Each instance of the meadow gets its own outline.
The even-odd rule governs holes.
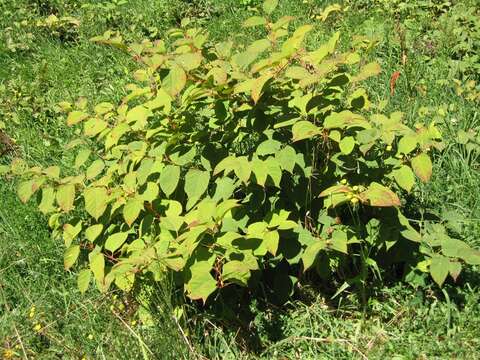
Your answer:
[[[77,286],[76,270],[64,271],[64,248],[52,238],[47,216],[40,214],[32,201],[23,205],[17,194],[18,181],[7,173],[0,177],[0,357],[6,359],[381,359],[480,358],[480,340],[477,332],[480,325],[480,281],[477,265],[466,266],[455,281],[449,279],[441,288],[429,277],[398,279],[385,274],[372,281],[366,304],[354,288],[348,288],[332,298],[332,291],[315,277],[308,278],[284,304],[278,305],[261,296],[252,296],[241,310],[209,304],[203,306],[187,299],[170,278],[150,284],[144,292],[129,295],[117,289],[103,294],[92,288],[81,294]],[[340,31],[339,50],[361,49],[366,61],[378,61],[381,73],[364,82],[369,101],[386,113],[402,112],[406,123],[411,126],[422,120],[434,121],[443,136],[443,148],[432,153],[433,173],[430,183],[417,183],[408,206],[422,218],[443,218],[451,231],[473,248],[480,248],[480,133],[480,7],[476,0],[424,0],[413,1],[360,0],[356,1],[298,0],[280,1],[274,17],[294,16],[293,25],[313,24],[306,46],[314,47],[324,43],[336,32]],[[241,26],[246,19],[257,14],[262,2],[255,0],[16,0],[0,0],[0,165],[5,167],[15,158],[22,158],[32,166],[58,165],[68,172],[75,164],[75,155],[64,147],[79,134],[65,123],[66,117],[59,104],[64,101],[75,103],[80,97],[92,104],[103,102],[119,103],[126,94],[125,85],[135,81],[131,73],[138,67],[135,61],[127,52],[90,41],[108,30],[118,31],[127,42],[164,38],[168,29],[178,26],[184,18],[208,32],[210,41],[215,42],[233,38],[244,45],[261,34],[260,30]],[[149,315],[139,313],[144,298],[148,298]]]

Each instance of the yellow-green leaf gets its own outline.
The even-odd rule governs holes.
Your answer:
[[[102,216],[105,211],[107,207],[108,194],[106,188],[102,187],[92,187],[85,189],[84,193],[85,205],[85,209],[91,216],[97,220]]]
[[[85,293],[89,286],[91,278],[92,273],[90,269],[83,269],[83,270],[79,272],[77,279],[77,285],[79,290],[82,294]]]
[[[432,163],[430,158],[427,154],[423,153],[419,154],[419,155],[412,159],[411,164],[413,169],[415,173],[423,182],[427,182],[430,180],[432,173]]]
[[[415,176],[410,167],[405,165],[403,165],[398,169],[394,170],[392,173],[395,180],[399,186],[408,192],[410,192],[415,183]]]
[[[321,134],[321,130],[317,126],[312,123],[308,121],[300,121],[296,123],[292,126],[293,140],[294,142],[302,140],[311,138],[317,135]]]
[[[64,266],[65,270],[66,270],[70,269],[77,260],[80,253],[80,246],[78,245],[72,245],[65,251],[64,258]]]
[[[105,244],[104,248],[109,251],[113,253],[114,252],[120,248],[126,240],[128,236],[128,233],[124,232],[119,232],[121,233],[116,233],[109,236],[106,241]]]
[[[173,193],[177,187],[180,177],[180,168],[175,165],[167,165],[162,171],[160,175],[160,187],[167,197]]]
[[[73,208],[74,201],[75,197],[75,186],[72,184],[66,184],[59,186],[56,194],[56,198],[57,202],[60,207],[64,212],[68,212],[72,210]]]

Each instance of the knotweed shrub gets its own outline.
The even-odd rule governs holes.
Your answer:
[[[405,265],[405,275],[412,280],[420,273],[429,273],[440,286],[449,275],[456,280],[463,263],[479,264],[480,254],[459,240],[453,239],[440,223],[413,222],[401,213],[408,193],[412,193],[418,181],[428,182],[432,174],[431,150],[441,148],[441,135],[433,122],[409,127],[404,124],[401,113],[381,114],[375,113],[361,82],[381,72],[378,63],[363,64],[359,53],[352,51],[342,53],[337,50],[338,32],[316,49],[308,49],[302,44],[313,26],[303,25],[290,32],[291,17],[271,18],[277,1],[267,0],[263,6],[263,15],[247,19],[244,27],[262,27],[266,36],[243,47],[230,41],[212,44],[203,30],[189,27],[188,21],[168,32],[168,41],[125,44],[119,35],[109,32],[92,40],[123,48],[132,54],[140,65],[134,76],[137,82],[127,86],[128,93],[120,104],[101,103],[91,108],[82,100],[73,105],[66,103],[60,104],[68,111],[67,124],[81,128],[81,135],[67,146],[68,151],[77,151],[74,175],[62,176],[59,167],[31,168],[21,159],[13,160],[11,172],[25,177],[17,189],[21,200],[26,202],[39,190],[39,210],[50,215],[49,223],[56,239],[62,238],[66,249],[64,263],[67,270],[78,264],[78,287],[84,292],[93,281],[102,292],[114,286],[127,291],[147,276],[160,281],[167,272],[173,274],[190,299],[205,301],[226,286],[254,287],[262,278],[262,274],[275,272],[275,288],[292,291],[302,273],[310,269],[323,277],[334,275],[349,282],[362,285],[374,275],[381,276],[395,261]]]

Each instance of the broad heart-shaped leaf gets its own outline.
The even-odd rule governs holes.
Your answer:
[[[56,194],[56,198],[57,202],[60,207],[64,212],[68,212],[72,210],[73,208],[74,201],[75,197],[75,186],[72,184],[67,184],[59,186]]]
[[[445,280],[448,275],[450,267],[450,262],[448,258],[439,255],[435,255],[431,260],[430,269],[430,273],[435,282],[441,287]]]
[[[266,82],[272,78],[272,74],[268,73],[263,75],[256,79],[255,80],[252,85],[251,92],[251,96],[255,104],[257,103],[260,98],[262,94],[262,91]]]
[[[392,173],[395,180],[399,186],[408,192],[410,192],[415,183],[415,176],[410,167],[405,165],[403,165],[398,169],[394,170]]]
[[[180,177],[180,167],[173,165],[167,165],[162,171],[160,175],[160,187],[167,197],[171,195],[177,187]]]
[[[105,211],[107,207],[108,194],[106,188],[102,187],[92,187],[85,189],[84,194],[85,205],[85,209],[91,216],[97,220],[102,216]]]
[[[162,87],[170,96],[174,97],[182,91],[186,84],[187,77],[185,72],[182,67],[174,63],[170,69],[169,74],[163,79],[162,83]]]
[[[55,200],[55,193],[53,188],[49,186],[42,188],[42,196],[41,201],[38,207],[40,211],[44,214],[46,214],[54,211],[55,209],[53,205]]]
[[[250,266],[244,261],[233,260],[228,262],[223,265],[222,270],[222,281],[231,281],[238,284],[243,286],[247,286],[249,278],[250,278],[251,270]]]
[[[415,173],[423,182],[427,182],[430,180],[432,173],[432,163],[430,158],[427,154],[423,153],[421,153],[414,158],[412,159],[411,164],[413,169]]]
[[[217,282],[210,273],[212,269],[212,264],[214,260],[214,257],[206,258],[201,260],[197,260],[187,271],[190,278],[185,284],[185,288],[187,292],[189,297],[194,300],[201,300],[205,303],[208,297],[216,290],[217,286]]]
[[[355,141],[353,137],[349,136],[347,136],[342,139],[339,144],[340,149],[343,154],[347,155],[351,153],[355,146]]]
[[[65,270],[66,270],[70,269],[77,260],[80,253],[80,246],[78,245],[72,245],[65,251],[64,258],[64,266]]]
[[[67,125],[70,126],[74,125],[84,120],[88,117],[88,114],[85,113],[81,111],[73,111],[71,112],[70,112],[67,118]]]
[[[85,230],[85,236],[89,241],[93,243],[98,237],[102,233],[103,229],[103,225],[101,224],[96,224],[89,227]]]
[[[451,277],[452,277],[454,281],[457,281],[457,279],[461,272],[462,268],[462,266],[460,262],[454,261],[450,261],[449,264],[449,273]]]
[[[194,205],[195,205],[202,195],[204,194],[208,187],[210,179],[210,173],[207,171],[203,171],[195,169],[190,169],[185,176],[185,185],[184,190],[188,197],[188,202],[186,210],[188,210]]]
[[[152,114],[151,110],[147,108],[142,105],[140,105],[133,108],[127,113],[126,118],[127,123],[131,124],[133,123],[135,124],[135,128],[139,129],[143,129],[147,125],[147,121],[148,119]]]
[[[20,199],[23,203],[26,203],[37,190],[38,190],[39,186],[38,180],[33,179],[31,180],[25,181],[21,183],[18,187],[17,192]]]
[[[87,168],[86,173],[86,178],[87,180],[91,180],[95,178],[104,170],[105,166],[104,161],[99,159],[97,160],[96,160]]]
[[[121,233],[116,233],[109,236],[106,241],[105,244],[104,248],[109,251],[113,253],[114,252],[120,248],[126,240],[128,236],[128,233],[124,232],[119,232]]]
[[[411,152],[416,148],[418,143],[417,136],[415,135],[404,135],[400,140],[398,144],[398,152],[407,155]]]
[[[77,285],[79,290],[82,294],[86,292],[89,286],[91,278],[92,273],[90,269],[82,269],[78,274],[77,281]]]
[[[91,152],[91,150],[87,149],[83,149],[81,150],[80,150],[75,159],[75,163],[74,165],[76,169],[81,168],[79,167],[83,166],[90,156]]]
[[[292,139],[294,142],[299,141],[304,139],[308,139],[320,134],[321,132],[319,127],[308,121],[300,121],[296,123],[292,126],[293,139]]]
[[[265,13],[269,15],[272,14],[278,5],[278,0],[265,0],[263,4],[263,9]]]
[[[304,271],[308,270],[314,263],[318,253],[326,247],[326,243],[322,240],[318,239],[318,240],[308,246],[307,247],[304,252],[302,256],[302,260],[304,268]]]
[[[63,227],[63,237],[65,244],[67,248],[71,246],[72,241],[78,236],[82,229],[82,222],[80,221],[74,226],[70,224],[65,224]]]
[[[93,252],[89,254],[89,260],[90,268],[94,276],[94,277],[97,282],[97,286],[103,284],[105,273],[104,274],[105,268],[105,260],[103,254],[99,252]],[[99,286],[99,290],[103,287]]]
[[[123,215],[125,220],[129,227],[133,224],[133,223],[138,217],[141,211],[144,207],[144,200],[139,197],[135,197],[128,200],[123,209]]]
[[[385,207],[400,206],[401,204],[400,200],[394,192],[380,184],[373,182],[365,191],[358,195],[363,202],[375,207]]]
[[[243,26],[244,27],[252,27],[261,25],[265,25],[267,22],[265,18],[263,17],[257,16],[253,16],[244,21]]]
[[[292,174],[296,163],[297,154],[294,148],[290,146],[287,145],[287,146],[280,150],[275,153],[275,157],[282,169]]]
[[[179,55],[175,60],[186,72],[193,70],[199,67],[202,61],[202,56],[200,52],[197,52],[193,53],[187,53]]]

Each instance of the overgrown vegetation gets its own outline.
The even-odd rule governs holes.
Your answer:
[[[465,356],[478,348],[474,335],[478,316],[475,266],[461,272],[461,264],[478,265],[478,198],[470,192],[478,183],[478,49],[478,9],[468,2],[457,3],[364,1],[340,4],[302,2],[282,3],[274,13],[275,0],[262,4],[255,2],[154,2],[152,6],[166,17],[160,22],[138,2],[116,1],[99,3],[42,1],[29,3],[0,3],[6,12],[3,49],[5,69],[19,69],[17,76],[5,73],[1,94],[3,173],[11,171],[28,179],[17,184],[22,201],[36,196],[44,213],[54,212],[49,222],[54,229],[54,240],[49,240],[42,218],[14,202],[12,178],[7,174],[2,185],[2,250],[14,242],[23,250],[1,257],[2,330],[4,357],[61,355],[76,358],[72,349],[81,348],[87,357],[109,352],[113,357],[157,357],[174,356],[219,358],[248,356],[302,358],[394,355]],[[50,300],[36,300],[50,280],[44,266],[33,260],[48,257],[57,280]],[[67,248],[63,266],[76,269],[64,279],[57,259],[64,241]],[[79,298],[75,285],[85,292],[92,277],[106,296],[90,291]],[[77,330],[84,311],[95,314],[86,324],[91,331]],[[411,347],[394,340],[399,331],[416,342]],[[423,345],[432,336],[443,339],[444,346],[430,347]],[[101,335],[104,330],[118,333],[118,345]],[[451,278],[441,290],[424,275],[428,272],[441,286],[450,273]],[[47,276],[40,283],[20,266]],[[31,240],[29,222],[43,229]],[[61,297],[54,295],[56,286],[68,288]],[[110,295],[115,287],[133,295]],[[190,299],[202,299],[202,304],[182,298],[183,288]],[[73,332],[91,333],[77,340]],[[79,129],[62,126],[65,111],[67,123]],[[225,31],[235,34],[225,43]],[[81,60],[86,66],[72,72]],[[392,285],[401,279],[410,285]],[[425,328],[419,318],[434,326]],[[54,305],[63,297],[65,306]]]

